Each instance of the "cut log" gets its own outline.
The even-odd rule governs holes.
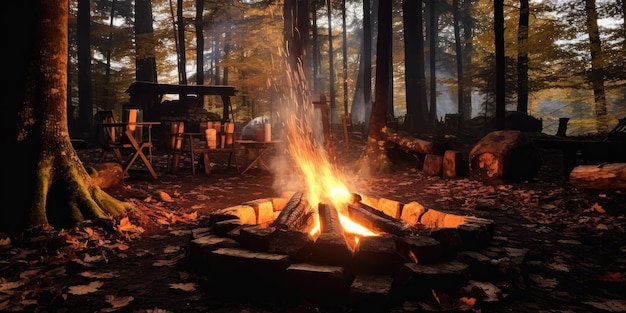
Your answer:
[[[431,154],[427,154],[424,159],[423,169],[423,173],[428,176],[442,176],[443,162],[443,157],[439,155]]]
[[[334,206],[328,204],[320,203],[318,207],[320,226],[321,233],[315,241],[311,255],[312,260],[320,263],[338,265],[346,264],[353,256],[356,247],[356,242],[353,244],[347,241],[340,221],[338,212]]]
[[[593,165],[580,165],[575,167],[570,173],[569,180],[572,185],[579,188],[594,189],[626,189],[626,163],[607,163],[609,164]]]
[[[483,181],[490,183],[519,182],[532,179],[538,171],[541,165],[541,157],[539,151],[532,141],[520,131],[508,130],[490,132],[484,137],[474,146],[469,155],[470,178]]]
[[[402,134],[388,127],[383,127],[382,132],[387,136],[387,140],[395,143],[402,148],[422,154],[436,154],[435,144],[431,142],[413,137],[408,134]]]
[[[301,222],[307,211],[308,205],[304,199],[303,200],[304,194],[301,190],[293,194],[285,206],[281,211],[271,226],[277,229],[286,230],[296,230],[302,226]]]
[[[349,217],[356,222],[367,228],[400,236],[404,236],[413,234],[414,230],[407,226],[400,220],[387,215],[382,212],[362,203],[358,203],[356,204],[349,204],[347,205]]]
[[[448,150],[444,152],[443,161],[443,177],[448,178],[455,178],[463,176],[464,169],[463,158],[463,154],[459,151]]]
[[[343,228],[340,221],[338,212],[334,206],[322,203],[320,203],[318,207],[319,220],[320,224],[320,233],[330,233],[343,234]]]

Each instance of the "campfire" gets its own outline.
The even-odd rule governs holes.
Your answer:
[[[213,281],[223,279],[225,286],[231,285],[232,279],[237,281],[237,292],[244,290],[258,296],[269,290],[289,295],[294,293],[326,301],[356,301],[381,305],[386,305],[399,299],[417,299],[431,295],[433,291],[453,293],[475,275],[470,264],[486,263],[473,253],[487,247],[492,239],[494,225],[491,220],[470,216],[461,216],[425,208],[417,202],[402,203],[394,200],[344,192],[338,193],[343,202],[326,199],[313,208],[304,191],[284,192],[280,197],[263,198],[218,210],[210,215],[209,223],[210,227],[196,234],[187,251],[187,261]]]
[[[291,190],[279,192],[280,196],[264,198],[217,210],[210,215],[208,228],[194,234],[195,238],[186,251],[187,262],[211,279],[213,285],[221,278],[220,289],[235,285],[234,293],[244,294],[249,298],[263,295],[282,297],[296,294],[322,301],[355,301],[369,309],[399,300],[434,297],[435,292],[454,292],[477,277],[476,273],[493,273],[487,270],[489,257],[470,252],[486,248],[493,238],[493,221],[481,218],[451,214],[425,207],[415,200],[407,203],[390,199],[372,197],[355,192],[348,185],[338,166],[329,161],[328,143],[319,144],[324,137],[312,121],[318,121],[309,105],[312,101],[305,97],[300,101],[286,101],[295,104],[298,114],[285,113],[286,147],[289,165],[275,167],[284,171],[275,175],[278,179],[286,177]],[[303,86],[307,84],[292,83],[291,86]],[[499,251],[489,256],[500,256]]]

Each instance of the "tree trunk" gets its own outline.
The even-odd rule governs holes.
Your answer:
[[[412,133],[416,133],[420,130],[426,129],[428,118],[428,109],[426,97],[424,66],[423,18],[423,13],[420,1],[408,0],[403,0],[403,7],[405,55],[415,56],[405,59],[406,72],[405,76],[406,92],[406,107],[407,113],[405,117],[405,126],[408,131]]]
[[[517,75],[517,96],[518,100],[517,105],[517,111],[528,115],[528,70],[529,66],[528,41],[529,19],[529,0],[520,0],[520,8],[517,39],[518,41]]]
[[[204,37],[203,33],[204,23],[203,19],[204,5],[204,0],[196,0],[196,18],[195,22],[196,40],[196,85],[204,85]],[[204,99],[201,99],[202,103],[204,103]]]
[[[155,43],[153,31],[152,4],[151,0],[137,0],[135,3],[135,42],[136,64],[136,80],[140,81],[157,82],[156,60]]]
[[[470,14],[472,5],[472,0],[463,0],[462,9],[463,14],[462,18],[463,24],[463,36],[465,44],[464,44],[462,53],[463,61],[463,73],[470,73],[472,66],[472,59],[473,45],[472,41],[473,31],[473,21]],[[472,86],[473,84],[472,75],[464,75],[464,81],[463,85],[464,91],[464,102],[463,100],[464,107],[462,119],[464,121],[470,120],[472,116]]]
[[[78,118],[79,122],[78,137],[84,139],[90,138],[93,124],[93,115],[91,79],[91,56],[90,33],[91,26],[90,17],[90,1],[81,0],[78,4],[77,35],[78,63],[79,110],[79,114]]]
[[[385,152],[386,137],[382,129],[386,127],[386,115],[389,87],[389,80],[390,56],[389,58],[390,49],[388,48],[391,43],[391,12],[392,10],[390,1],[380,1],[378,11],[378,27],[376,77],[375,100],[372,106],[372,111],[370,116],[367,143],[363,157],[359,161],[360,170],[369,173],[384,172],[388,171],[390,164]]]
[[[68,2],[60,0],[38,1],[38,6],[29,8],[22,37],[26,42],[13,52],[25,54],[11,59],[23,61],[21,66],[26,74],[25,81],[16,80],[16,86],[10,89],[22,94],[19,102],[11,103],[16,109],[16,133],[11,134],[9,148],[12,153],[8,155],[8,164],[20,169],[21,175],[10,177],[2,175],[9,195],[22,195],[18,197],[11,197],[14,201],[12,206],[4,206],[0,211],[0,231],[11,232],[19,232],[31,226],[50,226],[69,227],[85,219],[106,218],[132,208],[130,204],[118,201],[100,189],[82,164],[71,144],[68,131],[66,108],[67,96],[68,26]]]
[[[506,113],[505,100],[506,70],[504,45],[504,0],[494,0],[494,29],[495,37],[496,79],[495,87],[496,101],[496,112],[495,117],[497,130],[503,130],[506,128],[505,121]]]
[[[453,0],[453,15],[455,46],[455,55],[457,67],[457,102],[458,113],[462,118],[464,115],[464,107],[465,107],[463,102],[465,98],[464,92],[465,90],[463,83],[464,83],[463,72],[463,63],[462,48],[460,36],[460,28],[459,24],[460,20],[459,4],[459,0]],[[463,118],[460,119],[460,124],[463,124]]]
[[[429,62],[430,68],[429,72],[430,76],[429,80],[430,80],[429,88],[430,92],[429,96],[430,102],[428,116],[428,123],[429,127],[434,127],[437,121],[437,91],[436,68],[436,54],[438,38],[438,22],[437,1],[430,1],[427,3],[428,9],[428,23],[427,27],[429,46]]]
[[[178,61],[179,80],[180,84],[187,85],[186,64],[186,51],[185,28],[185,23],[183,15],[183,0],[177,0],[177,24],[176,22],[177,29],[178,53],[179,63]],[[181,101],[187,95],[181,95]]]
[[[605,63],[601,45],[601,40],[597,22],[598,16],[595,0],[585,0],[585,5],[587,28],[590,42],[591,60],[591,73],[590,77],[593,88],[594,96],[594,103],[596,118],[596,129],[598,133],[605,134],[608,132],[608,122],[605,90],[604,81],[604,65]]]

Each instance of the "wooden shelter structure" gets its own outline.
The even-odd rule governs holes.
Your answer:
[[[167,94],[175,95],[179,95],[179,99],[183,99],[187,100],[194,97],[198,99],[200,107],[204,96],[211,95],[220,97],[223,105],[222,122],[229,122],[232,114],[232,107],[230,97],[235,96],[237,91],[234,86],[224,85],[190,85],[168,84],[140,81],[134,81],[126,91],[130,96],[129,108],[142,109],[144,118],[151,119],[155,119],[154,113],[163,100],[163,96]]]

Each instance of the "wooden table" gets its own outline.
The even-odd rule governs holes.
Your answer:
[[[154,179],[158,179],[158,175],[153,168],[152,163],[152,149],[153,145],[151,132],[152,130],[152,126],[161,124],[158,122],[134,122],[132,123],[105,123],[101,125],[105,128],[114,128],[123,129],[124,136],[122,139],[123,141],[115,151],[116,155],[121,155],[118,149],[125,148],[132,148],[133,150],[130,159],[122,164],[124,174],[127,174],[128,171],[137,159],[139,157]],[[135,137],[135,130],[138,128],[147,129],[147,138],[139,140]],[[144,149],[148,148],[148,156],[145,156]]]
[[[276,145],[283,142],[280,140],[265,141],[243,140],[235,140],[235,143],[240,145],[244,147],[249,152],[249,155],[254,155],[254,158],[250,162],[246,168],[240,173],[242,175],[255,166],[255,165],[262,169],[266,170],[270,169],[269,165],[264,162],[263,157],[269,153],[275,150]]]

